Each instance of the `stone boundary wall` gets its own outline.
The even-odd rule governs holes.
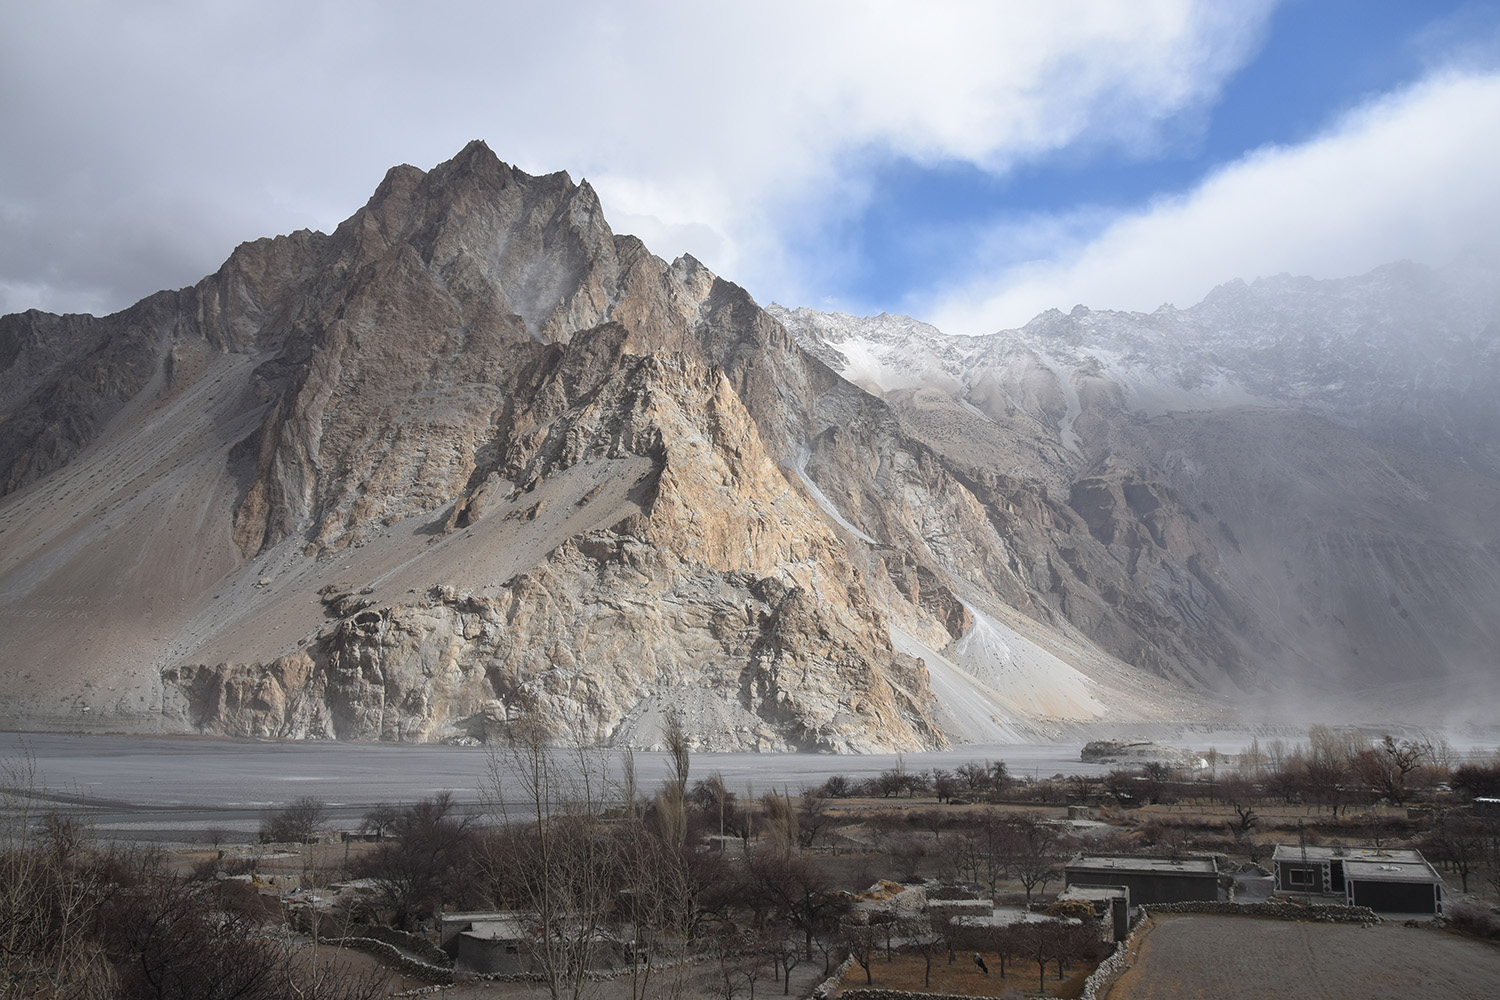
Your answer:
[[[1150,904],[1149,910],[1154,913],[1177,913],[1267,917],[1284,920],[1347,923],[1379,923],[1383,920],[1375,911],[1367,907],[1338,904],[1317,904],[1305,905],[1287,902],[1238,903],[1221,901],[1190,901],[1173,903]]]
[[[823,1000],[838,987],[843,978],[855,963],[854,957],[850,956],[837,966],[829,977],[814,987],[809,996],[809,1000]]]
[[[467,980],[504,983],[544,983],[547,977],[541,972],[475,973],[464,972],[463,977]],[[590,970],[584,971],[583,978],[590,982],[603,982],[629,976],[632,970],[628,964],[614,969]],[[680,957],[675,959],[653,962],[650,967],[653,973],[669,970],[682,965],[690,965],[705,957],[699,953]]]
[[[318,938],[321,943],[337,947],[358,950],[374,955],[394,965],[402,971],[436,983],[451,984],[454,980],[453,970],[413,959],[388,942],[369,937],[344,937],[340,938]]]
[[[979,997],[885,989],[869,987],[859,987],[844,990],[840,997],[844,1000],[1000,1000],[994,997]]]
[[[1113,952],[1096,967],[1095,971],[1086,978],[1080,996],[1082,1000],[1096,1000],[1100,995],[1105,995],[1123,972],[1130,967],[1143,939],[1150,929],[1148,914],[1142,906],[1124,941],[1118,942]]]
[[[435,965],[451,969],[454,960],[440,947],[424,936],[381,925],[366,925],[360,928],[360,936],[386,942],[406,951],[414,953]]]

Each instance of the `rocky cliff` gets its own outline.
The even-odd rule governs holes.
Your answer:
[[[241,245],[215,276],[103,318],[27,314],[0,319],[0,608],[8,642],[0,673],[0,723],[309,738],[420,740],[493,736],[524,715],[546,719],[558,737],[651,747],[667,710],[681,711],[700,747],[720,749],[915,749],[1028,738],[1084,723],[1214,720],[1222,694],[1262,688],[1288,662],[1310,670],[1327,622],[1301,635],[1292,609],[1267,613],[1265,587],[1316,590],[1315,616],[1338,615],[1325,579],[1279,564],[1277,507],[1235,504],[1243,480],[1219,472],[1219,449],[1251,455],[1262,431],[1223,410],[1154,430],[1102,370],[1015,342],[985,345],[1005,363],[977,363],[970,346],[923,334],[937,371],[888,386],[869,379],[809,317],[769,311],[689,257],[667,263],[608,227],[593,190],[562,175],[527,176],[476,143],[432,171],[395,167],[365,206],[331,234],[303,233]],[[1432,573],[1458,553],[1407,534],[1386,550],[1390,572]],[[1349,526],[1350,548],[1327,547],[1319,573],[1361,572],[1370,529]],[[1477,511],[1495,494],[1481,475],[1452,487]],[[1408,466],[1388,481],[1420,489],[1439,472]],[[1451,593],[1402,606],[1426,625]],[[1452,542],[1457,525],[1429,517],[1421,539]],[[1493,546],[1463,569],[1486,586]],[[1407,515],[1400,503],[1379,509],[1384,526]]]

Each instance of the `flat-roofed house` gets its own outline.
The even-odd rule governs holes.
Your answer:
[[[1131,905],[1188,901],[1211,901],[1219,898],[1219,875],[1216,862],[1212,857],[1157,858],[1120,855],[1091,855],[1079,854],[1066,864],[1064,871],[1067,887],[1082,886],[1126,887]]]
[[[456,968],[465,971],[484,973],[510,973],[535,971],[528,940],[528,925],[535,919],[527,914],[511,911],[495,912],[446,913],[441,916],[440,945],[454,959]]]
[[[1444,885],[1441,877],[1417,850],[1346,847],[1304,847],[1293,845],[1278,845],[1273,852],[1275,891],[1282,894],[1316,896],[1391,913],[1442,913]]]

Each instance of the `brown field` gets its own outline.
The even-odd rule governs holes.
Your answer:
[[[1109,991],[1108,1000],[1160,1000],[1207,997],[1217,1000],[1263,1000],[1269,996],[1289,1000],[1421,1000],[1427,998],[1490,1000],[1500,991],[1500,947],[1452,935],[1429,927],[1412,928],[1390,923],[1367,928],[1356,925],[1289,922],[1230,916],[1158,915],[1144,939],[1136,962]]]
[[[872,988],[905,990],[964,996],[994,997],[1013,989],[1029,996],[1038,996],[1038,971],[1035,961],[1007,962],[1005,978],[999,975],[999,960],[992,954],[984,955],[991,972],[987,977],[976,969],[967,953],[960,953],[952,965],[947,964],[946,956],[935,957],[932,966],[931,986],[924,986],[925,963],[920,956],[898,954],[888,963],[881,953],[871,963]],[[1056,963],[1048,963],[1045,996],[1063,998],[1075,998],[1081,996],[1084,980],[1096,967],[1091,963],[1066,967],[1065,979],[1058,981]],[[864,970],[855,965],[845,976],[842,987],[848,989],[867,986]]]
[[[647,997],[680,996],[681,1000],[722,1000],[724,994],[717,966],[710,960],[680,970],[659,970],[644,992]],[[436,994],[437,1000],[548,1000],[548,991],[541,985],[469,981],[457,984]],[[794,966],[788,997],[806,998],[814,987],[826,978],[821,961]],[[632,1000],[632,982],[627,974],[589,985],[586,995],[593,1000]],[[772,1000],[783,996],[783,986],[779,980],[775,982],[768,968],[755,983],[754,995],[763,1000]],[[748,1000],[749,993],[743,982],[738,982],[735,995],[742,1000]]]

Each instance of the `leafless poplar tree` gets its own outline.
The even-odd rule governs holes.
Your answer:
[[[491,873],[491,881],[502,885],[529,915],[532,956],[552,1000],[578,1000],[591,992],[592,985],[586,974],[595,962],[614,893],[618,862],[616,845],[599,820],[608,792],[607,771],[601,754],[581,745],[555,750],[549,747],[546,729],[530,719],[511,724],[506,741],[489,756],[489,789],[496,812],[515,829],[506,858],[490,858],[490,864],[503,864],[507,871]]]

